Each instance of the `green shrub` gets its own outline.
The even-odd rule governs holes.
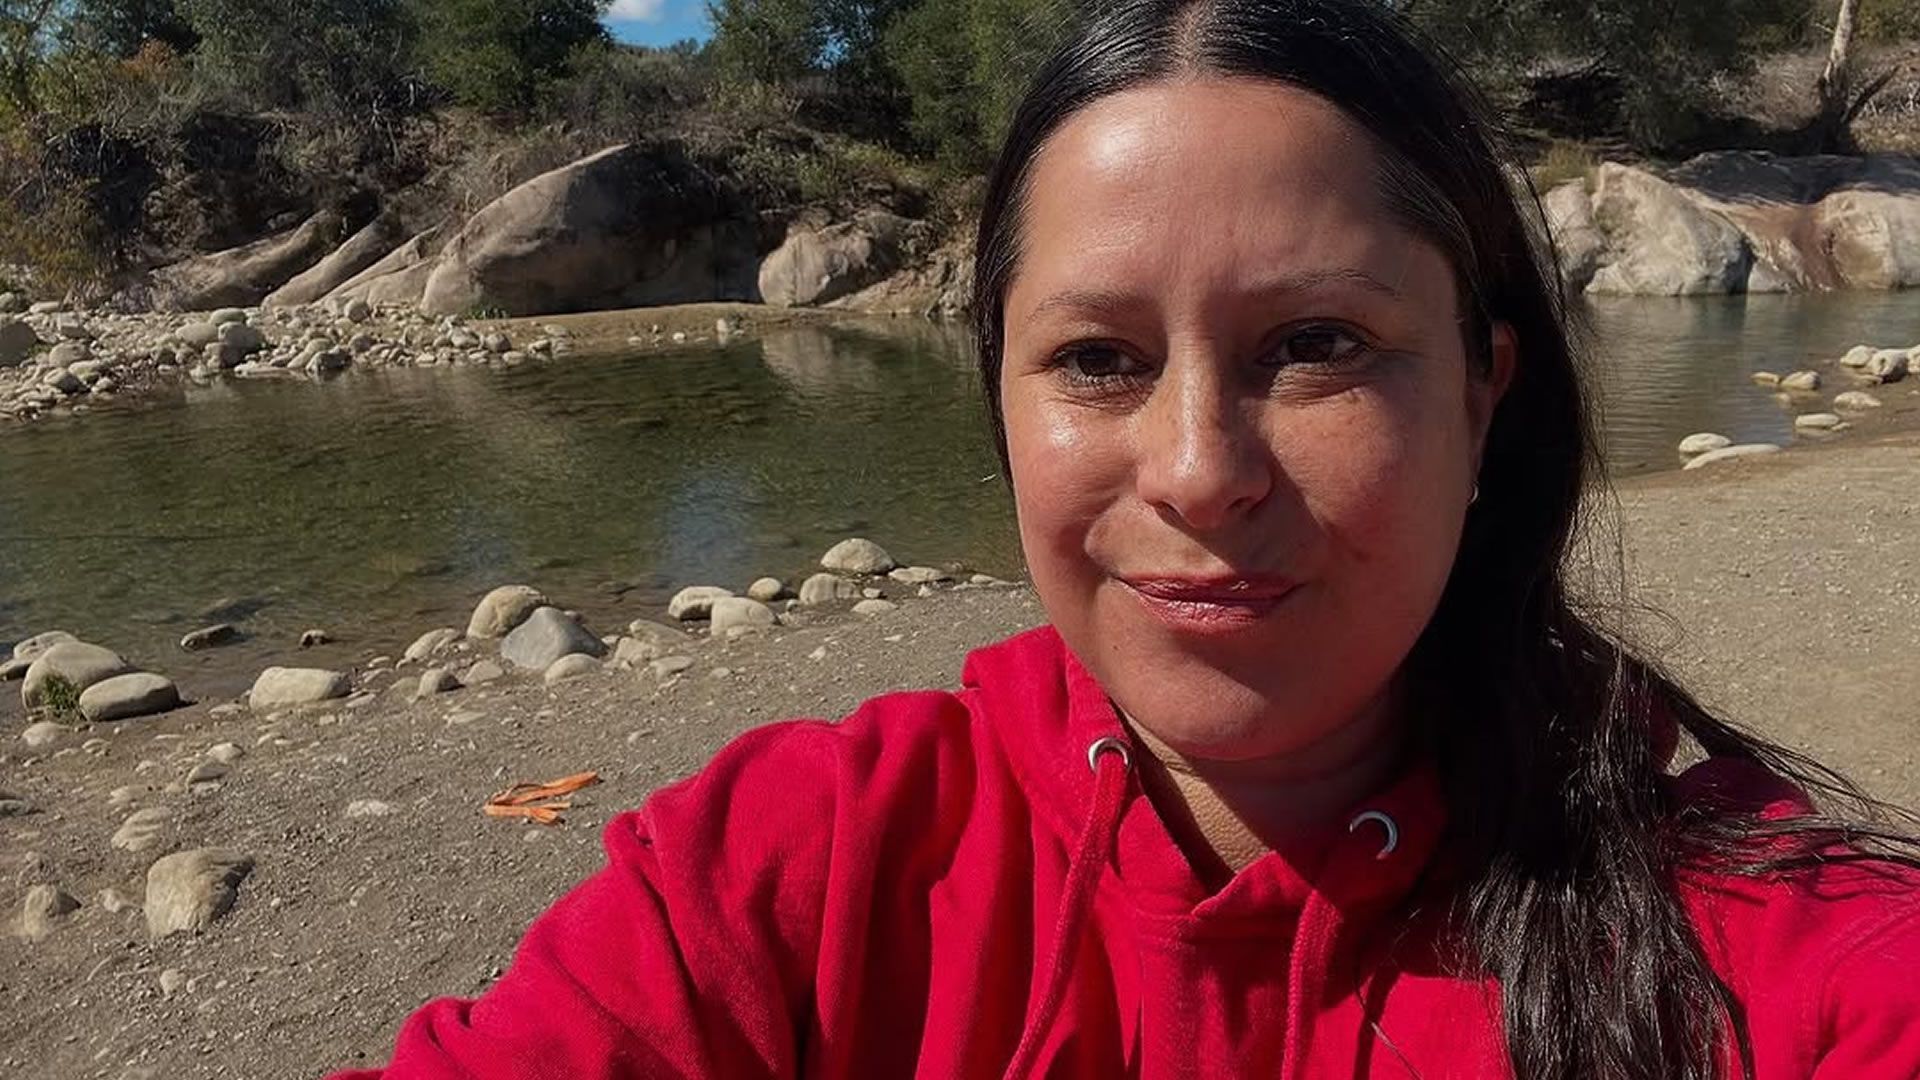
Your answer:
[[[68,680],[58,675],[51,675],[43,685],[41,710],[52,719],[71,722],[83,719],[79,704],[80,690]]]

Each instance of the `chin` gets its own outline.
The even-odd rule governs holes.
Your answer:
[[[1328,699],[1326,681],[1291,665],[1268,665],[1262,671],[1236,674],[1193,657],[1174,657],[1161,661],[1119,665],[1119,670],[1093,672],[1129,717],[1183,757],[1219,761],[1242,761],[1293,754],[1322,740],[1350,720],[1358,707],[1343,708]]]

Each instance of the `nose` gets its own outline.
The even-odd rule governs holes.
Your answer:
[[[1140,497],[1158,510],[1174,515],[1190,529],[1201,532],[1217,529],[1242,516],[1265,499],[1275,483],[1273,454],[1223,362],[1199,349],[1169,360],[1138,418],[1137,490]]]

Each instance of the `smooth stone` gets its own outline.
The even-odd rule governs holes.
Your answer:
[[[246,310],[239,308],[228,307],[215,310],[208,318],[208,322],[215,327],[219,327],[231,324],[245,323],[247,316]]]
[[[197,651],[237,642],[241,636],[239,630],[230,623],[221,623],[187,633],[180,641],[180,647],[187,651]]]
[[[350,680],[347,673],[323,669],[275,667],[266,668],[257,678],[248,696],[248,705],[256,712],[282,707],[305,705],[345,697],[350,692]]]
[[[104,722],[149,716],[179,707],[181,700],[177,687],[171,680],[158,674],[135,672],[104,680],[89,687],[80,694],[79,707],[82,714],[91,722]]]
[[[224,764],[231,764],[244,757],[246,753],[244,748],[233,742],[222,742],[209,748],[206,755],[210,760]]]
[[[915,566],[909,567],[897,568],[889,572],[888,577],[892,580],[909,585],[925,585],[952,580],[952,576],[946,572],[931,567]]]
[[[1836,408],[1857,411],[1862,411],[1883,407],[1880,399],[1869,393],[1862,391],[1847,391],[1839,394],[1834,398],[1833,404]]]
[[[714,601],[710,613],[712,634],[716,637],[723,637],[738,633],[757,632],[777,625],[777,616],[767,605],[757,600],[741,597],[724,597]]]
[[[228,766],[215,761],[206,761],[196,764],[185,776],[182,781],[189,786],[205,783],[213,783],[221,781],[229,774],[230,770]]]
[[[57,677],[63,680],[77,692],[83,692],[92,685],[136,670],[129,662],[110,650],[86,642],[70,641],[56,644],[36,658],[25,674],[22,689],[22,703],[28,710],[42,706],[46,686],[50,680]]]
[[[1695,455],[1732,446],[1732,440],[1726,436],[1714,433],[1700,433],[1687,436],[1681,441],[1678,448],[1680,453],[1687,455]]]
[[[801,605],[812,606],[854,599],[860,596],[860,586],[855,582],[832,573],[818,573],[809,577],[801,586],[798,597]]]
[[[465,686],[474,686],[489,683],[504,677],[505,671],[500,665],[490,660],[480,660],[467,668],[459,677],[461,684]]]
[[[429,668],[420,675],[414,695],[415,699],[425,699],[435,695],[460,689],[462,685],[459,679],[445,668]]]
[[[1843,366],[1851,368],[1862,368],[1866,366],[1877,350],[1871,346],[1862,345],[1853,347],[1838,362]]]
[[[866,575],[883,574],[895,568],[899,564],[878,544],[863,538],[850,538],[835,545],[821,558],[821,566],[826,570],[844,573]]]
[[[60,737],[71,732],[71,728],[53,721],[40,721],[29,725],[21,731],[21,740],[30,749],[42,749],[58,741]]]
[[[230,350],[237,350],[244,355],[250,355],[260,351],[266,347],[267,342],[260,330],[243,322],[232,322],[219,325],[217,339]]]
[[[1900,381],[1910,372],[1907,350],[1883,349],[1875,352],[1861,370],[1863,374],[1887,383]]]
[[[522,585],[509,585],[496,588],[487,594],[475,608],[468,625],[467,636],[474,638],[496,638],[503,637],[527,619],[535,610],[548,604],[547,598],[538,590]]]
[[[852,607],[853,612],[865,616],[875,616],[885,614],[897,610],[899,605],[887,600],[874,598],[863,600]]]
[[[28,889],[24,898],[16,930],[17,936],[26,941],[33,942],[43,940],[54,932],[55,922],[81,907],[79,901],[57,885],[37,884]]]
[[[780,579],[772,577],[763,577],[753,582],[749,587],[746,594],[748,598],[764,603],[770,603],[780,599],[785,592],[785,585]]]
[[[500,656],[518,668],[546,672],[556,660],[571,654],[583,654],[597,658],[606,652],[605,644],[566,613],[555,607],[542,607],[537,609],[502,640]]]
[[[197,849],[166,855],[149,867],[144,908],[149,935],[156,939],[183,932],[200,934],[231,909],[237,894],[237,888],[254,867],[251,857],[227,849]]]
[[[1841,426],[1844,420],[1836,414],[1830,413],[1812,413],[1795,416],[1794,427],[1801,430],[1832,430]]]
[[[423,634],[407,647],[402,657],[408,661],[418,662],[425,661],[439,651],[452,645],[460,636],[459,631],[453,628],[439,628]]]
[[[119,889],[114,887],[102,888],[96,895],[96,903],[103,910],[110,914],[119,914],[124,911],[137,907],[135,901]]]
[[[170,807],[150,807],[135,811],[125,820],[112,836],[109,844],[115,849],[133,852],[140,852],[158,844],[176,816],[176,812]]]
[[[669,602],[667,613],[670,618],[682,621],[689,621],[706,618],[710,615],[714,601],[735,596],[731,590],[715,586],[689,586],[679,591]]]
[[[31,665],[31,661],[10,658],[0,662],[0,682],[9,682],[22,679]]]
[[[164,997],[171,997],[185,987],[188,982],[187,977],[177,969],[173,968],[162,969],[157,979],[158,985]]]
[[[653,660],[649,665],[650,672],[655,677],[663,680],[682,673],[695,666],[695,659],[682,655],[674,655]]]
[[[1742,458],[1775,454],[1781,452],[1782,447],[1772,444],[1738,444],[1733,446],[1708,452],[1692,459],[1683,466],[1683,470],[1693,470],[1726,461]]]
[[[361,297],[349,301],[341,311],[342,315],[351,322],[358,324],[370,320],[373,314],[373,309],[370,303]]]
[[[604,665],[600,660],[582,653],[572,653],[560,657],[547,667],[542,678],[546,685],[552,685],[571,678],[592,674],[602,669]]]
[[[1811,392],[1818,391],[1822,384],[1820,375],[1814,371],[1797,371],[1782,378],[1779,383],[1780,388],[1790,391]]]

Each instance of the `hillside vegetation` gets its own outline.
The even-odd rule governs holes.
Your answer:
[[[600,22],[605,0],[0,0],[0,278],[31,278],[36,289],[104,297],[157,265],[255,240],[327,207],[350,229],[382,212],[414,218],[473,210],[532,175],[614,142],[671,145],[713,176],[742,217],[761,222],[769,248],[785,223],[804,213],[832,219],[877,206],[952,230],[968,218],[978,181],[1024,81],[1087,0],[711,0],[712,40],[650,50],[613,43]],[[1401,0],[1394,4],[1453,55],[1518,119],[1521,139],[1547,173],[1577,173],[1599,156],[1672,155],[1728,144],[1791,150],[1847,148],[1848,131],[1808,134],[1814,87],[1836,0]],[[1920,33],[1920,0],[1860,0],[1856,133],[1891,109],[1897,133],[1920,106],[1920,70],[1909,42]]]

